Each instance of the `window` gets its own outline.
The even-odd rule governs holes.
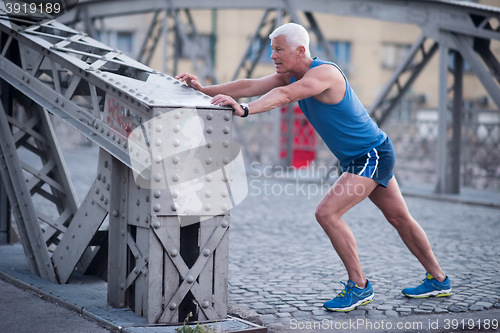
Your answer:
[[[199,46],[201,51],[197,54],[206,54],[210,55],[210,59],[213,61],[215,56],[214,37],[212,34],[198,34],[199,40]],[[177,35],[178,41],[178,46],[179,44],[178,53],[179,57],[185,59],[190,59],[190,54],[194,51],[190,47],[185,45],[182,41],[182,39]],[[198,41],[195,41],[192,34],[187,37],[193,42],[198,44]]]
[[[382,48],[382,68],[391,70],[395,70],[405,59],[408,55],[411,48],[411,44],[386,43],[383,43]]]
[[[115,48],[130,56],[133,56],[134,50],[134,33],[125,31],[99,31],[98,34],[97,39],[101,42],[109,46],[110,47]]]
[[[330,47],[330,51],[333,55],[337,64],[347,75],[351,68],[351,42],[347,41],[327,41],[328,46]],[[318,43],[316,46],[316,50],[320,57],[324,55],[322,45]]]

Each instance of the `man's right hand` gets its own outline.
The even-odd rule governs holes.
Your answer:
[[[196,76],[188,73],[182,73],[178,75],[175,78],[181,81],[186,83],[189,86],[197,90],[201,91],[202,89],[203,88],[198,79]]]

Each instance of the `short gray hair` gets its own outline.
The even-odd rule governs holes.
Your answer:
[[[270,40],[281,35],[284,35],[289,46],[295,49],[300,46],[304,46],[306,56],[310,57],[309,44],[310,40],[309,35],[306,29],[301,25],[294,23],[287,23],[275,29],[269,36]]]

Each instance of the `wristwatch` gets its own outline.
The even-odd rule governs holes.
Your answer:
[[[247,103],[241,103],[240,106],[244,111],[244,115],[241,117],[247,117],[249,114],[249,107]]]

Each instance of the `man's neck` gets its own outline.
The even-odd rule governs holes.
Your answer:
[[[302,78],[309,69],[313,61],[313,59],[309,57],[307,57],[297,64],[296,68],[292,71],[290,71],[290,74],[298,80]]]

